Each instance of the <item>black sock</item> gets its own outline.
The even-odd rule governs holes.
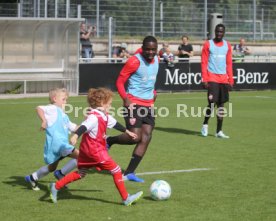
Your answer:
[[[203,124],[208,124],[208,121],[210,117],[205,117],[204,120]]]
[[[31,182],[32,180],[34,182],[35,181],[32,175],[30,175]]]
[[[217,133],[222,130],[223,119],[224,109],[223,110],[224,105],[223,104],[219,104],[218,106],[217,121]]]
[[[210,118],[212,112],[211,109],[211,105],[208,105],[207,108],[205,115],[204,121],[203,124],[208,124],[208,122]]]
[[[64,175],[60,169],[59,171],[62,176],[65,176],[65,173]]]
[[[142,157],[135,154],[133,154],[129,164],[125,172],[124,171],[124,175],[126,175],[130,173],[133,173],[139,164],[142,159]]]
[[[217,118],[217,133],[222,130],[222,128],[223,118]]]

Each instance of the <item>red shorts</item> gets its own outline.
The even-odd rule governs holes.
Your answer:
[[[104,170],[111,171],[117,167],[118,165],[111,157],[108,159],[100,162],[86,161],[83,159],[78,158],[78,166],[77,164],[78,169],[85,168],[87,169],[95,167],[98,171]]]

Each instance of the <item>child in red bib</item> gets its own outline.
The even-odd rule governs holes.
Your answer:
[[[90,168],[95,167],[98,171],[105,170],[110,171],[117,189],[121,196],[124,205],[128,206],[139,199],[143,193],[142,191],[135,193],[137,194],[130,195],[127,191],[125,187],[120,166],[114,161],[108,153],[106,146],[106,128],[114,128],[122,132],[124,132],[134,139],[138,136],[137,135],[128,130],[107,113],[111,106],[113,93],[108,89],[100,88],[98,89],[90,89],[87,98],[89,105],[91,108],[86,118],[70,140],[72,145],[76,144],[79,137],[83,134],[80,146],[78,161],[78,170],[67,175],[63,178],[55,183],[50,183],[51,196],[52,202],[57,203],[57,194],[59,190],[69,183],[84,178]]]

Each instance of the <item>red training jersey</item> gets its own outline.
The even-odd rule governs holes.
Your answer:
[[[233,75],[232,62],[232,49],[231,45],[228,41],[227,43],[228,47],[228,51],[226,57],[226,74],[216,74],[209,71],[208,70],[208,63],[210,52],[210,45],[209,41],[206,41],[203,46],[201,58],[201,66],[202,78],[202,82],[212,82],[228,84],[233,85],[234,83]],[[214,41],[214,44],[218,47],[224,46],[223,45],[223,41],[219,42]]]
[[[98,164],[99,163],[110,160],[111,158],[108,154],[106,147],[106,131],[108,124],[108,118],[107,114],[104,120],[104,118],[100,113],[94,110],[88,114],[91,115],[97,116],[96,117],[98,121],[97,128],[95,128],[96,133],[93,136],[91,132],[89,132],[89,131],[83,134],[80,146],[78,161],[78,167],[81,168],[85,167],[88,168],[92,167]]]
[[[154,103],[154,99],[148,100],[146,100],[139,98],[127,93],[125,89],[125,84],[132,74],[134,74],[138,69],[140,65],[140,61],[139,60],[136,56],[133,56],[128,59],[120,73],[118,79],[117,77],[116,85],[118,92],[122,99],[128,98],[131,102],[137,104],[137,105],[148,106],[152,106]],[[139,49],[135,52],[140,53],[142,49]],[[153,63],[154,63],[154,59],[150,62]],[[156,94],[156,91],[154,91],[154,94]]]

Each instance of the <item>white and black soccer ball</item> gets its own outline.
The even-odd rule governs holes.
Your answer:
[[[151,198],[155,200],[166,200],[170,198],[171,194],[171,187],[168,182],[167,182],[163,180],[156,180],[151,184],[150,189]]]

